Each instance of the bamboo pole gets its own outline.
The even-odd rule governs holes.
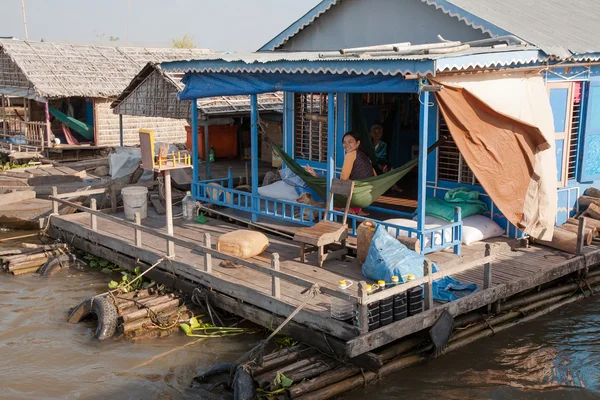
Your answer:
[[[14,276],[18,276],[35,273],[39,270],[39,265],[38,267],[34,267],[25,269],[21,269],[13,271],[11,271]]]
[[[296,361],[301,358],[305,358],[313,355],[318,351],[313,348],[300,348],[299,350],[292,352],[287,352],[282,355],[278,357],[272,358],[267,360],[263,359],[263,365],[256,367],[252,369],[252,375],[257,376],[274,369],[288,364]]]
[[[29,269],[34,267],[38,268],[45,264],[47,260],[47,258],[43,258],[45,259],[40,259],[36,260],[21,262],[23,263],[9,264],[8,266],[8,270],[12,272],[17,271],[15,270]]]

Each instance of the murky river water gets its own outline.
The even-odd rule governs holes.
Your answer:
[[[66,324],[68,309],[88,297],[105,291],[108,276],[95,271],[84,271],[60,278],[0,276],[0,397],[8,399],[91,399],[100,398],[123,399],[152,399],[221,398],[198,389],[188,388],[192,378],[200,371],[218,362],[233,361],[263,337],[251,336],[196,341],[182,335],[141,342],[114,341],[97,342],[91,335],[93,326]],[[386,377],[380,382],[344,396],[348,399],[365,400],[414,399],[600,399],[600,296],[569,305],[540,319],[504,332],[493,338],[484,339],[424,365],[414,367]]]

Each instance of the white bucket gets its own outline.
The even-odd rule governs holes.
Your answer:
[[[122,188],[122,193],[124,206],[125,218],[129,220],[135,220],[135,213],[138,212],[140,213],[140,218],[143,219],[147,217],[147,201],[148,189],[145,187],[135,186],[130,187]]]

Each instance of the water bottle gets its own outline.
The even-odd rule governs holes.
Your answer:
[[[421,286],[417,286],[407,290],[408,317],[419,313],[423,311],[423,290]],[[409,282],[415,279],[414,274],[408,274],[407,278]]]
[[[380,326],[384,326],[389,324],[393,322],[393,297],[391,296],[379,301],[379,314]],[[384,291],[386,288],[386,284],[384,280],[379,280],[378,283],[379,287],[379,291]]]
[[[192,221],[195,217],[196,206],[196,202],[194,198],[191,196],[191,192],[187,190],[186,195],[182,201],[183,220],[186,221]]]
[[[406,292],[402,292],[397,294],[393,296],[393,317],[394,321],[397,321],[407,317],[407,296]],[[392,285],[395,286],[400,285],[398,276],[392,276]]]
[[[354,314],[354,305],[350,302],[341,298],[333,297],[331,299],[331,316],[333,319],[352,322]],[[350,280],[348,285],[347,280],[340,280],[337,290],[338,291],[349,296],[348,289],[353,284]]]

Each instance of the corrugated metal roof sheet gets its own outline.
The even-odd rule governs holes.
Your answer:
[[[391,52],[379,55],[366,54],[342,56],[333,52],[270,52],[238,53],[219,55],[215,54],[202,56],[193,60],[182,60],[160,63],[161,67],[164,71],[183,73],[187,72],[234,73],[343,73],[397,75],[422,75],[435,74],[435,62],[442,63],[446,68],[457,69],[467,69],[473,67],[489,67],[527,64],[545,60],[537,48],[529,46],[520,46],[490,47],[474,47],[458,52],[446,54],[429,54],[401,55]],[[447,58],[453,60],[451,65],[442,61]]]
[[[20,70],[26,79],[30,90],[34,93],[36,98],[50,98],[75,96],[90,97],[116,97],[122,92],[144,65],[150,61],[160,61],[196,57],[212,51],[204,49],[191,49],[115,47],[63,44],[0,39],[0,53],[8,57],[14,64],[5,66]],[[0,69],[0,88],[22,87],[22,82],[13,82],[11,71],[6,75]]]
[[[463,20],[469,25],[490,32],[485,26],[474,26],[463,13],[461,9],[513,34],[538,47],[549,55],[561,58],[569,58],[572,54],[593,53],[600,52],[600,1],[594,0],[514,0],[420,0],[441,10],[447,14]]]

